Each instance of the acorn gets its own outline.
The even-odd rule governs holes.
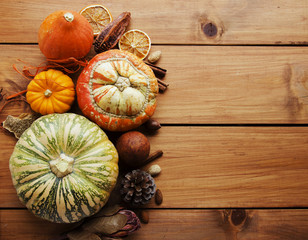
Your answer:
[[[121,135],[116,144],[117,151],[118,151],[120,162],[124,163],[125,165],[133,168],[137,168],[143,165],[144,161],[145,162],[149,155],[150,151],[150,143],[146,136],[143,134],[137,131],[130,131]]]

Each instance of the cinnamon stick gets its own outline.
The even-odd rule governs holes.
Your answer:
[[[156,77],[160,79],[163,79],[165,77],[167,70],[162,68],[150,63],[146,62],[145,62],[153,71]]]
[[[160,92],[164,92],[167,88],[169,85],[169,84],[164,83],[161,79],[157,78],[159,90]]]
[[[166,87],[170,86],[168,85],[170,84],[167,84],[160,79],[157,78],[158,83]]]
[[[143,164],[144,165],[148,164],[149,163],[162,156],[163,155],[163,151],[162,150],[158,150],[150,154],[146,160]]]
[[[150,154],[146,160],[141,164],[137,167],[141,167],[140,168],[144,166],[158,158],[162,156],[163,155],[163,151],[162,150],[158,150]]]
[[[157,79],[158,83],[159,90],[160,92],[164,92],[167,88],[168,86],[169,85],[165,83],[161,80],[165,77],[167,70],[150,63],[146,62],[145,62],[153,71]]]
[[[167,88],[167,87],[161,84],[158,84],[159,90],[159,92],[165,92]]]

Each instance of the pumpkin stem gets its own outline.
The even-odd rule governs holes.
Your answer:
[[[123,90],[130,86],[130,82],[128,78],[120,76],[120,78],[119,76],[116,82],[115,85],[121,92],[125,91]]]
[[[46,97],[50,97],[52,95],[52,91],[48,89],[44,92],[44,94]]]
[[[64,17],[66,21],[71,22],[74,20],[74,15],[72,13],[68,12],[64,14]]]
[[[61,153],[59,157],[57,159],[49,161],[50,168],[53,173],[58,177],[63,177],[73,172],[73,169],[74,159],[68,156],[67,156],[63,153]]]

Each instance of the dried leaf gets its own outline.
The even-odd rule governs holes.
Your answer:
[[[115,215],[117,213],[122,209],[124,208],[119,206],[121,205],[116,205],[118,204],[114,205],[113,205],[109,207],[105,207],[103,208],[95,215],[92,217],[103,217]]]
[[[88,221],[83,225],[83,229],[89,231],[89,232],[100,233],[104,235],[109,235],[114,233],[120,230],[126,225],[127,221],[127,216],[126,216],[122,214],[117,214],[112,216],[100,217],[91,219]]]
[[[15,116],[8,115],[6,119],[3,123],[3,128],[13,133],[18,140],[22,134],[25,130],[31,126],[31,124],[41,115],[35,114],[27,113],[23,113],[17,117],[13,117]]]
[[[96,215],[87,219],[82,225],[82,226],[66,235],[72,240],[82,240],[83,238],[75,238],[80,235],[83,237],[87,233],[94,233],[102,239],[105,237],[109,237],[118,239],[119,238],[124,237],[136,231],[141,227],[139,219],[133,211],[123,209],[117,205],[102,210],[99,216]],[[103,213],[112,214],[108,216],[104,216]]]

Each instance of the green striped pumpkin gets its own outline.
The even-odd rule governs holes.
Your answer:
[[[70,223],[79,221],[85,217],[90,216],[99,211],[107,201],[111,192],[115,185],[118,174],[118,154],[114,146],[109,140],[106,134],[94,123],[82,116],[71,113],[63,114],[52,114],[44,116],[36,120],[22,135],[16,145],[13,153],[10,159],[10,169],[14,186],[20,199],[27,207],[32,212],[37,216],[52,222],[61,223]]]

